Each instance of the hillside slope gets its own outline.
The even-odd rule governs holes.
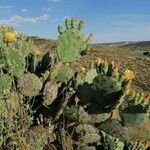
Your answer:
[[[116,44],[99,44],[89,45],[90,49],[87,54],[88,55],[83,56],[83,59],[73,63],[70,65],[76,70],[78,70],[81,66],[88,67],[93,60],[94,62],[96,58],[99,57],[106,60],[111,61],[113,60],[118,63],[123,67],[127,67],[129,69],[134,71],[136,76],[134,80],[133,81],[133,88],[139,91],[143,91],[147,92],[150,91],[150,57],[148,56],[144,56],[143,53],[145,51],[150,51],[150,42],[138,42],[136,43],[132,43],[124,44],[120,43]],[[37,46],[37,47],[43,51],[47,51],[54,52],[56,48],[57,41],[53,40],[45,39],[33,38],[34,42]]]

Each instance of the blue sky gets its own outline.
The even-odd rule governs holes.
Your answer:
[[[0,24],[10,24],[16,27],[18,31],[31,35],[37,35],[43,37],[55,39],[58,37],[57,26],[60,25],[64,25],[64,18],[69,17],[75,16],[80,19],[85,18],[87,23],[84,29],[85,36],[88,36],[89,33],[93,33],[95,36],[94,43],[97,42],[101,43],[106,42],[131,41],[137,41],[150,40],[150,0],[0,0]]]

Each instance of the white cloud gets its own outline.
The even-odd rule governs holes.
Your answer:
[[[0,24],[4,24],[17,25],[24,23],[31,24],[36,23],[38,21],[45,21],[49,19],[49,15],[47,14],[42,15],[37,17],[24,17],[17,15],[11,17],[7,20],[0,20]]]
[[[49,16],[49,14],[45,14],[43,15],[42,15],[36,18],[36,20],[48,20]]]
[[[27,12],[27,9],[23,8],[25,9],[22,9],[22,12]]]
[[[51,11],[51,8],[42,8],[43,11],[49,11],[47,12]]]

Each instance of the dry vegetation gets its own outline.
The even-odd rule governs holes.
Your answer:
[[[77,70],[81,67],[80,66],[88,67],[92,61],[93,61],[98,57],[105,59],[108,61],[112,61],[113,60],[121,65],[121,67],[126,67],[129,69],[134,71],[136,76],[134,80],[133,81],[133,88],[139,91],[143,91],[148,92],[150,91],[150,57],[148,56],[144,56],[143,53],[145,51],[149,51],[150,53],[150,42],[137,42],[139,43],[119,44],[98,44],[90,45],[89,48],[88,54],[83,57],[83,59],[73,63],[74,64],[71,64],[72,67]],[[37,46],[42,50],[45,51],[49,51],[53,52],[57,43],[53,40],[49,40],[34,38],[34,41]]]

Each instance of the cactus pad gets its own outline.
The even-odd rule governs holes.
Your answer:
[[[102,144],[104,147],[104,149],[109,150],[123,150],[124,148],[124,143],[122,142],[117,138],[113,137],[106,133],[102,131],[102,136],[103,134],[102,140]]]
[[[23,94],[25,96],[34,96],[38,95],[38,94],[40,91],[42,87],[42,83],[41,82],[36,75],[29,73],[24,74],[20,79],[19,77],[18,84],[18,88],[22,95]]]
[[[131,91],[133,92],[127,94],[125,98],[125,102],[121,105],[120,110],[120,114],[123,121],[123,124],[126,126],[132,126],[139,125],[149,120],[150,120],[150,103],[148,99],[144,97],[144,94],[142,93],[135,92]]]
[[[4,75],[0,76],[0,92],[2,92],[6,90],[10,90],[12,85],[12,78],[7,74],[2,74]]]
[[[52,82],[48,81],[45,85],[43,93],[44,97],[43,97],[44,99],[43,103],[46,105],[50,105],[54,100],[57,96],[58,92],[58,85],[54,82],[50,81]]]
[[[57,53],[60,60],[65,63],[67,62],[71,62],[76,60],[82,57],[82,52],[86,51],[86,47],[87,47],[88,40],[84,40],[83,34],[79,29],[80,25],[81,27],[81,22],[84,24],[83,21],[81,21],[78,26],[78,24],[76,18],[72,18],[72,20],[68,19],[66,19],[66,28],[67,28],[65,32],[63,32],[63,30],[61,26],[58,27],[58,30],[60,34],[58,41],[57,49]]]
[[[80,137],[81,144],[84,143],[84,144],[87,143],[87,144],[98,143],[100,140],[100,136],[98,131],[94,126],[86,124],[80,124],[75,128],[77,129],[75,129],[78,134],[81,134],[79,135]]]
[[[72,69],[68,66],[63,64],[60,62],[61,63],[57,63],[52,69],[50,75],[50,80],[53,80],[57,82],[63,82],[67,81],[73,77],[74,73]]]
[[[9,67],[9,69],[12,74],[13,75],[18,78],[22,76],[24,74],[25,68],[25,57],[21,54],[22,53],[18,51],[20,50],[16,50],[16,49],[12,47],[8,47],[6,53],[5,51],[6,59],[7,63]]]

